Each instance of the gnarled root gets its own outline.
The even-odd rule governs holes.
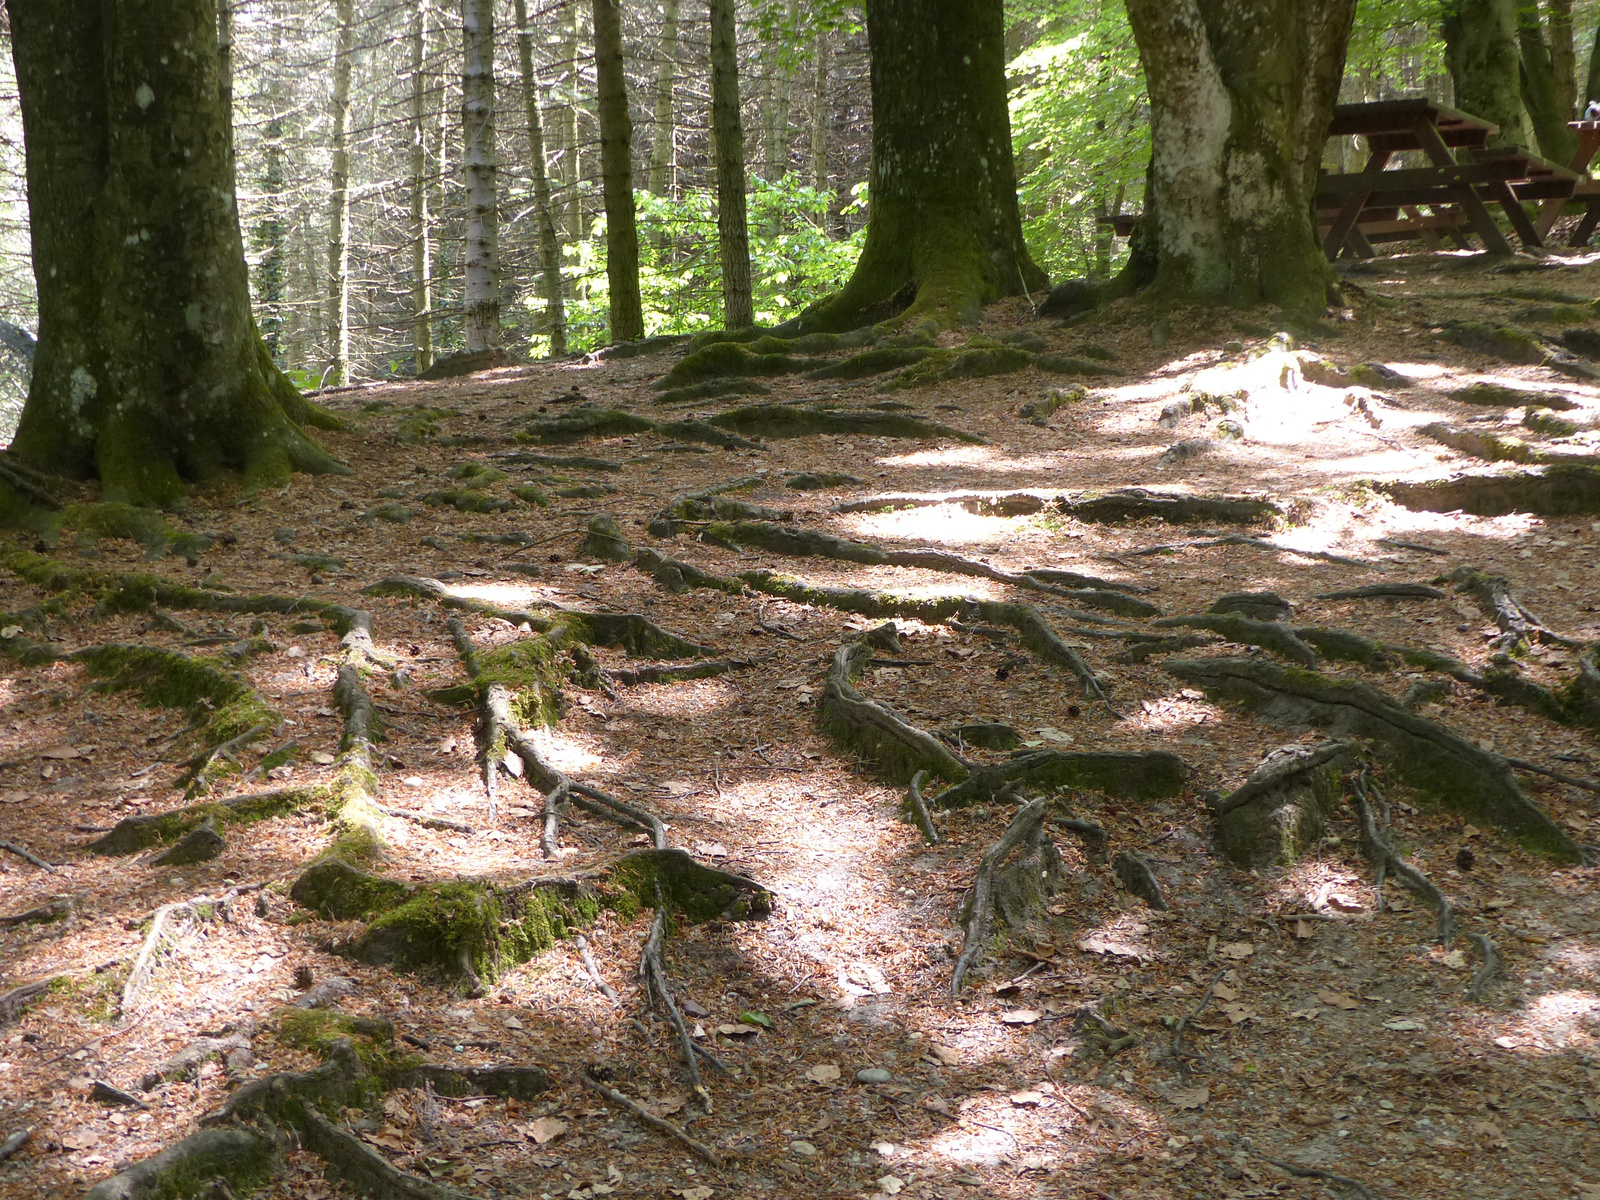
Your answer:
[[[951,995],[959,997],[967,974],[984,953],[993,928],[995,901],[995,874],[1005,860],[1040,828],[1051,802],[1046,796],[1026,804],[1017,813],[1000,838],[981,860],[970,894],[969,910],[963,949],[956,962],[951,981]]]
[[[1456,929],[1453,909],[1444,895],[1427,877],[1403,859],[1388,842],[1379,828],[1372,810],[1372,803],[1376,787],[1368,770],[1364,768],[1352,778],[1351,804],[1357,816],[1364,853],[1377,871],[1377,886],[1381,889],[1385,874],[1392,873],[1411,891],[1426,900],[1436,909],[1438,916],[1438,936],[1441,943],[1447,944],[1454,938]]]

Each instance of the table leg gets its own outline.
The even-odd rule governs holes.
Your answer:
[[[1582,247],[1587,245],[1600,221],[1600,198],[1588,199],[1588,210],[1570,237],[1568,243],[1571,247]]]
[[[1355,227],[1371,193],[1357,193],[1349,196],[1338,211],[1323,243],[1325,255],[1331,262],[1337,258],[1341,249],[1347,245],[1350,233]],[[1363,169],[1362,174],[1382,172],[1393,152],[1386,149],[1372,151]],[[1372,257],[1370,244],[1366,257]]]
[[[1452,200],[1461,207],[1484,243],[1485,249],[1493,254],[1510,255],[1515,252],[1471,185],[1461,185],[1450,189]],[[1421,147],[1436,167],[1452,167],[1457,165],[1449,149],[1444,143],[1432,121],[1422,116],[1412,128]]]
[[[1506,182],[1498,180],[1481,186],[1489,193],[1492,200],[1498,202],[1510,220],[1525,248],[1542,248],[1544,244],[1542,237]]]
[[[1376,257],[1376,250],[1360,229],[1359,225],[1352,229],[1346,241],[1346,246],[1354,257],[1365,259]]]
[[[1568,164],[1568,169],[1586,177],[1589,165],[1600,148],[1600,130],[1584,129],[1580,133],[1578,146]],[[1542,238],[1546,236],[1562,213],[1568,201],[1562,198],[1554,198],[1541,202],[1534,223]]]

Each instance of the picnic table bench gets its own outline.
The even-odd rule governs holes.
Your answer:
[[[1578,133],[1579,144],[1567,167],[1581,177],[1569,198],[1586,206],[1585,215],[1568,239],[1568,246],[1578,247],[1586,245],[1600,222],[1600,181],[1589,179],[1587,171],[1600,147],[1600,121],[1582,120],[1568,123]],[[1568,202],[1569,197],[1557,197],[1544,200],[1533,223],[1541,235],[1547,235]]]

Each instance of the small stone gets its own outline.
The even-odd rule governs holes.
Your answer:
[[[405,777],[402,781],[403,785],[409,788],[420,788],[424,786],[424,780],[419,776],[412,775]]]
[[[1242,342],[1238,340],[1228,340],[1224,345],[1224,351],[1230,354],[1234,354],[1242,352],[1243,348]]]
[[[589,519],[587,535],[578,548],[579,556],[619,562],[632,561],[633,548],[623,535],[620,525],[613,517],[599,515]]]
[[[791,1143],[790,1148],[793,1153],[798,1156],[808,1158],[816,1156],[818,1152],[817,1148],[812,1144],[803,1140],[796,1140]]]
[[[890,1082],[892,1078],[892,1073],[881,1068],[864,1068],[855,1073],[855,1081],[866,1084],[881,1084]]]
[[[213,819],[208,816],[200,825],[190,831],[168,850],[145,861],[148,866],[174,866],[189,865],[217,858],[222,852],[224,839],[215,831]]]

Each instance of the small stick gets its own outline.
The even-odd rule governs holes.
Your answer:
[[[710,1165],[720,1170],[724,1163],[715,1152],[671,1123],[650,1113],[641,1106],[621,1093],[598,1082],[585,1073],[580,1073],[580,1078],[584,1084],[614,1104],[624,1109],[642,1123],[677,1140]]]
[[[1182,1063],[1186,1056],[1182,1043],[1184,1029],[1191,1020],[1196,1019],[1209,1003],[1216,987],[1228,968],[1224,968],[1216,974],[1197,1005],[1190,1013],[1180,1018],[1174,1028],[1171,1044],[1172,1055]]]
[[[578,935],[575,943],[587,971],[596,988],[614,1004],[619,1003],[618,992],[602,979],[585,937]]]
[[[546,859],[555,859],[558,855],[560,813],[568,799],[572,782],[563,776],[559,783],[546,796],[540,840],[541,852]]]
[[[1481,999],[1487,987],[1500,972],[1502,965],[1502,961],[1494,945],[1486,935],[1479,933],[1468,933],[1467,938],[1484,958],[1484,965],[1475,975],[1466,992],[1467,997],[1474,1000]]]
[[[1411,541],[1385,537],[1375,540],[1380,544],[1446,557],[1450,556],[1451,551],[1445,549]]]
[[[39,868],[49,873],[55,873],[56,867],[16,843],[9,841],[0,841],[0,849],[14,854],[20,857]]]
[[[1350,1189],[1362,1200],[1382,1200],[1377,1195],[1357,1180],[1315,1168],[1301,1167],[1282,1160],[1263,1157],[1263,1160],[1295,1177],[1319,1179]]]
[[[940,844],[940,838],[932,822],[921,793],[921,782],[929,774],[925,769],[917,771],[910,782],[909,791],[909,801],[918,825],[930,846]]]
[[[1568,785],[1600,794],[1600,783],[1542,766],[1519,758],[1507,757],[1506,761],[1515,768],[1548,777]]]
[[[475,833],[475,827],[464,823],[420,813],[416,813],[405,810],[381,807],[377,810],[387,817],[411,821],[427,828],[439,829],[467,834]]]
[[[804,638],[788,630],[768,623],[765,619],[765,607],[763,606],[757,610],[756,619],[758,626],[765,631],[799,642],[804,641]]]
[[[4,1162],[14,1155],[30,1138],[34,1130],[34,1126],[28,1126],[9,1135],[0,1146],[0,1162]]]

